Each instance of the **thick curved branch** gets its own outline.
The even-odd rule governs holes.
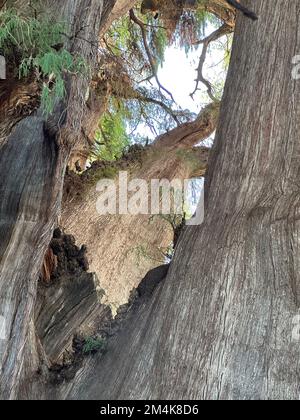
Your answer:
[[[161,136],[154,142],[153,147],[161,147],[173,149],[176,148],[191,148],[202,141],[208,138],[216,129],[219,116],[220,104],[219,102],[213,102],[204,108],[200,113],[195,121],[183,124],[180,126]]]
[[[130,8],[134,7],[137,2],[137,0],[117,0],[112,10],[107,18],[107,19],[100,32],[100,37],[104,35],[109,29],[113,23],[113,22],[117,20],[122,16],[123,16],[127,13]]]

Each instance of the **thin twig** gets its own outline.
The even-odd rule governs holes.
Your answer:
[[[174,98],[171,92],[164,87],[160,82],[157,73],[155,60],[153,57],[147,41],[147,37],[146,24],[138,18],[135,14],[133,9],[131,9],[130,12],[130,16],[131,20],[137,24],[140,28],[141,29],[144,47],[150,63],[152,69],[153,75],[158,85],[160,90],[162,90],[169,95],[173,102],[175,102]]]
[[[8,0],[2,0],[1,4],[0,5],[0,10],[2,10],[6,4]]]
[[[213,93],[213,88],[211,84],[208,80],[204,78],[203,73],[203,67],[205,63],[207,53],[210,43],[217,40],[223,36],[232,32],[232,28],[225,23],[225,24],[204,39],[196,42],[194,45],[198,45],[202,44],[203,46],[202,52],[200,57],[199,64],[197,70],[196,88],[190,96],[193,98],[195,94],[199,89],[199,84],[202,83],[207,87],[208,94],[211,100],[215,102],[219,101],[215,97]]]

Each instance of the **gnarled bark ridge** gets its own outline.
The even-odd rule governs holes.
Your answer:
[[[1,194],[0,217],[1,242],[0,249],[0,315],[4,325],[4,339],[0,339],[0,364],[1,372],[0,395],[3,399],[15,398],[24,360],[24,351],[29,332],[30,319],[32,319],[38,275],[46,249],[50,241],[60,208],[64,175],[70,151],[78,138],[85,109],[85,94],[90,82],[87,77],[76,77],[68,76],[66,81],[67,87],[67,100],[58,105],[50,121],[47,120],[41,111],[30,111],[28,115],[22,115],[21,119],[12,115],[2,115],[0,131],[2,137],[0,153],[1,168],[0,187]],[[66,22],[70,29],[70,40],[66,47],[71,52],[75,51],[82,56],[93,71],[97,62],[97,51],[98,35],[107,15],[115,2],[95,0],[56,1],[44,2],[50,16],[54,14],[56,18]],[[7,119],[14,120],[14,124],[9,127],[11,134],[7,133]],[[6,100],[1,105],[5,111]],[[15,1],[15,7],[22,5]],[[76,37],[80,30],[81,38]],[[15,96],[13,91],[11,97]]]

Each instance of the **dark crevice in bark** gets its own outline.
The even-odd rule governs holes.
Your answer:
[[[56,388],[71,381],[89,358],[89,355],[85,353],[85,343],[90,337],[96,340],[103,340],[105,347],[99,350],[99,358],[105,353],[107,346],[114,337],[128,325],[129,320],[135,317],[139,307],[147,303],[159,283],[166,277],[169,266],[165,265],[157,268],[148,273],[136,290],[132,291],[129,303],[120,307],[114,319],[111,310],[108,306],[101,305],[100,300],[104,293],[98,290],[96,280],[93,274],[88,273],[88,262],[86,258],[86,246],[76,247],[75,238],[70,235],[65,235],[60,229],[56,229],[50,245],[51,252],[55,257],[57,262],[50,276],[50,281],[46,282],[41,278],[38,287],[38,295],[35,311],[35,327],[46,358],[44,362],[50,367],[48,372],[40,368],[36,373],[41,381],[43,375],[50,389]]]
[[[140,308],[147,305],[157,287],[167,276],[169,265],[163,265],[149,272],[141,282],[138,288],[132,291],[128,304],[121,306],[118,310],[116,317],[114,319],[110,310],[107,306],[105,316],[100,321],[98,317],[96,329],[93,334],[93,338],[97,340],[103,340],[104,344],[103,348],[91,352],[91,355],[85,353],[84,349],[86,340],[81,334],[75,334],[72,345],[72,355],[66,363],[56,364],[51,367],[48,379],[49,383],[47,397],[56,399],[59,394],[60,398],[65,398],[66,394],[66,389],[73,383],[71,381],[94,360],[99,360],[109,351],[111,343],[121,334],[127,330],[132,322],[136,318]]]
[[[104,306],[100,304],[101,297],[105,294],[101,291],[97,292],[97,285],[93,274],[88,273],[88,262],[86,256],[86,250],[85,246],[78,248],[73,237],[65,234],[57,228],[54,233],[54,237],[50,244],[50,248],[57,261],[48,283],[41,278],[38,287],[38,297],[35,312],[35,323],[38,335],[41,341],[48,359],[53,363],[58,363],[59,360],[63,359],[65,351],[70,348],[74,336],[79,328],[84,326],[85,321],[98,310],[100,315],[104,310]]]

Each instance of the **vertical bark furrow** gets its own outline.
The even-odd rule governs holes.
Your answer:
[[[24,349],[36,291],[36,284],[45,248],[48,243],[48,234],[54,226],[60,200],[59,188],[62,184],[62,176],[58,180],[56,170],[59,165],[58,152],[54,143],[44,135],[43,119],[39,117],[30,117],[21,121],[1,150],[0,157],[0,164],[2,175],[0,182],[0,192],[1,198],[0,211],[1,217],[0,224],[1,228],[0,261],[0,314],[5,323],[5,338],[0,340],[0,353],[1,377],[0,394],[2,399],[15,395],[17,382],[22,365],[22,350]]]

